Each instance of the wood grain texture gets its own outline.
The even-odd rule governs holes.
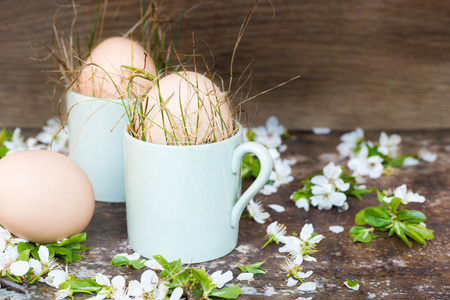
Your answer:
[[[438,155],[437,161],[432,163],[422,162],[418,166],[398,168],[392,175],[366,181],[368,186],[376,186],[381,189],[394,188],[403,184],[426,198],[425,203],[410,203],[407,208],[422,211],[427,217],[426,226],[434,231],[435,240],[428,242],[425,248],[414,241],[412,248],[408,248],[398,237],[384,238],[386,232],[368,244],[354,243],[348,232],[354,223],[356,213],[366,207],[379,205],[375,193],[364,195],[361,201],[349,197],[349,211],[339,213],[336,208],[320,211],[312,206],[309,212],[297,208],[289,196],[300,187],[301,181],[322,171],[323,166],[331,161],[345,165],[346,161],[340,161],[336,150],[342,131],[320,136],[305,132],[293,132],[294,139],[282,142],[289,147],[282,157],[288,159],[296,158],[297,162],[292,168],[293,182],[280,187],[277,193],[269,196],[258,195],[254,198],[261,201],[267,212],[271,213],[271,219],[262,225],[248,218],[240,220],[238,246],[248,251],[233,251],[225,257],[201,264],[211,273],[218,270],[233,272],[235,279],[241,272],[236,268],[238,264],[246,265],[265,260],[266,275],[257,274],[252,282],[233,280],[229,284],[239,284],[244,291],[239,300],[271,299],[290,300],[300,297],[311,297],[315,300],[406,299],[414,300],[431,299],[447,299],[450,292],[450,260],[448,253],[450,239],[449,228],[450,200],[450,129],[445,130],[400,131],[404,153],[413,153],[422,146]],[[124,252],[133,253],[128,244],[127,238],[125,205],[120,203],[105,203],[97,202],[94,216],[86,230],[88,251],[82,254],[83,260],[70,264],[69,269],[80,277],[93,277],[99,272],[108,276],[124,275],[128,282],[133,279],[139,280],[143,271],[124,267],[113,267],[110,262],[115,255]],[[317,246],[318,252],[313,255],[318,262],[302,262],[303,272],[311,270],[315,272],[305,281],[317,282],[317,290],[313,292],[303,292],[286,285],[286,274],[282,270],[285,254],[277,251],[282,245],[271,244],[262,250],[262,246],[266,241],[266,227],[274,220],[286,225],[288,233],[300,232],[305,223],[313,224],[315,232],[326,237]],[[42,300],[53,299],[55,290],[43,283],[36,283],[34,288],[29,288],[26,295],[0,289],[0,299],[27,299]],[[359,281],[361,287],[356,293],[342,285],[346,278]],[[279,204],[286,208],[286,212],[278,213],[268,208],[268,204]],[[380,131],[366,131],[366,138],[376,142]],[[336,234],[328,230],[331,225],[339,225],[345,228],[344,232]],[[79,294],[74,299],[86,299],[91,296]],[[271,287],[274,295],[268,297]]]
[[[249,102],[245,107],[252,124],[261,124],[271,115],[277,115],[286,127],[293,129],[304,129],[321,126],[337,129],[349,129],[359,126],[365,128],[450,128],[450,3],[443,1],[402,0],[392,1],[319,0],[315,1],[273,0],[276,17],[272,19],[273,8],[268,1],[261,2],[253,17],[238,49],[235,64],[235,71],[242,71],[251,61],[252,77],[251,94],[257,94],[297,75],[301,78]],[[42,71],[54,69],[52,61],[34,61],[29,58],[34,55],[29,44],[36,39],[51,44],[52,19],[59,6],[57,19],[67,29],[72,19],[69,0],[34,1],[16,0],[2,0],[0,6],[0,125],[28,127],[38,127],[55,112],[48,97],[51,93],[50,85],[43,87],[47,74]],[[215,69],[220,73],[229,72],[231,55],[240,26],[253,0],[208,1],[178,0],[169,2],[174,11],[179,9],[182,2],[186,10],[180,42],[177,47],[180,52],[188,53],[192,48],[191,33],[195,32],[197,51],[209,56],[208,46],[214,55]],[[109,0],[104,37],[123,34],[137,21],[139,13],[139,1]],[[96,1],[80,0],[78,4],[78,18],[76,29],[80,34],[89,33],[93,21]],[[42,58],[46,53],[40,49],[37,54]]]

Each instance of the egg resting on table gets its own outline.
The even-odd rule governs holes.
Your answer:
[[[187,71],[179,74],[175,73],[169,75],[163,78],[156,84],[151,89],[148,94],[147,101],[143,107],[147,107],[148,119],[144,121],[146,141],[161,144],[177,144],[177,140],[169,135],[171,134],[175,136],[181,143],[193,145],[219,141],[232,135],[233,131],[232,119],[228,101],[225,94],[221,92],[220,88],[209,78],[201,74],[194,72]],[[159,126],[167,128],[169,134],[166,134]]]
[[[116,99],[124,95],[127,90],[128,78],[132,71],[121,66],[126,66],[141,69],[154,76],[156,75],[155,64],[149,55],[139,43],[127,38],[119,37],[113,37],[105,40],[95,47],[91,54],[86,60],[86,64],[94,63],[103,69],[90,65],[84,66],[78,78],[78,92],[83,95],[101,98],[112,99]],[[135,94],[140,95],[151,83],[151,81],[138,77],[134,77],[132,81],[132,89]]]
[[[16,236],[40,244],[52,243],[67,238],[84,230],[93,216],[95,204],[95,199],[92,186],[86,174],[77,164],[67,157],[55,152],[44,150],[29,150],[12,153],[0,160],[0,224]]]

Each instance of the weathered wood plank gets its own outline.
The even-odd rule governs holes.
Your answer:
[[[331,160],[339,161],[335,146],[339,143],[340,132],[324,136],[316,136],[306,132],[294,132],[295,138],[286,142],[288,149],[284,157],[297,159],[298,163],[293,168],[294,182],[281,188],[278,193],[270,196],[256,196],[265,206],[274,203],[282,205],[287,209],[282,213],[277,213],[269,209],[272,221],[278,221],[285,224],[289,233],[294,231],[299,232],[305,223],[312,223],[317,233],[325,235],[325,239],[318,245],[316,255],[317,263],[303,262],[304,271],[313,270],[314,274],[307,280],[319,283],[316,292],[302,293],[286,286],[285,277],[281,269],[285,256],[277,252],[280,246],[272,244],[261,250],[261,246],[265,243],[265,231],[268,223],[261,225],[249,219],[241,219],[238,246],[246,246],[249,250],[245,253],[235,251],[220,259],[202,264],[210,270],[232,270],[236,278],[240,272],[235,265],[266,260],[267,275],[257,275],[251,283],[232,281],[240,284],[245,292],[239,299],[267,299],[270,288],[274,288],[273,299],[294,299],[300,296],[320,299],[447,299],[450,292],[450,260],[448,255],[449,235],[448,217],[450,213],[450,130],[412,131],[396,132],[403,136],[403,153],[414,153],[422,146],[439,154],[435,163],[422,163],[416,166],[397,169],[394,174],[375,180],[368,180],[367,185],[382,188],[394,188],[404,183],[427,199],[424,204],[409,204],[410,208],[423,211],[427,216],[427,227],[433,229],[436,239],[428,243],[426,249],[414,242],[412,249],[407,247],[396,237],[385,239],[381,237],[368,244],[354,244],[347,231],[354,225],[354,216],[362,208],[379,204],[372,195],[364,195],[362,201],[349,199],[350,209],[341,214],[337,210],[321,211],[313,208],[308,212],[297,209],[289,197],[299,186],[301,180],[320,172],[323,166]],[[87,245],[91,248],[83,256],[83,260],[70,265],[70,270],[77,272],[78,276],[95,276],[97,271],[111,276],[122,274],[129,280],[139,279],[142,271],[112,267],[110,261],[115,254],[131,251],[127,243],[125,205],[97,202],[94,218],[87,228]],[[50,299],[54,290],[39,282],[27,295],[30,299]],[[361,286],[358,292],[351,291],[342,285],[346,278],[359,280]],[[22,299],[20,295],[3,289],[0,293],[0,298]],[[346,230],[339,234],[332,233],[327,228],[332,225],[342,225]],[[366,133],[369,140],[377,140],[379,132]]]
[[[256,94],[298,75],[303,76],[296,81],[252,101],[245,106],[252,123],[262,124],[269,115],[277,115],[290,128],[305,129],[317,126],[326,126],[338,129],[346,129],[361,126],[367,128],[429,128],[450,127],[450,67],[450,3],[443,1],[404,0],[400,1],[315,1],[279,0],[274,2],[276,19],[272,19],[272,6],[266,1],[262,2],[255,13],[237,52],[235,71],[241,71],[252,61],[253,78],[252,93]],[[56,9],[60,7],[58,20],[67,29],[72,18],[69,0],[35,1],[8,0],[0,2],[0,108],[0,124],[9,126],[36,127],[55,112],[48,97],[51,92],[50,86],[42,87],[46,80],[43,71],[54,69],[51,61],[37,62],[29,59],[33,54],[28,44],[36,39],[50,44],[52,19]],[[183,30],[178,48],[180,52],[190,52],[192,34],[195,30],[198,51],[208,54],[208,50],[203,41],[210,47],[215,59],[216,70],[220,73],[228,72],[233,47],[242,21],[253,0],[209,1],[170,1],[175,10],[179,10],[180,3],[184,3],[186,8]],[[104,37],[125,33],[137,21],[139,0],[127,1],[112,0],[108,2],[109,11],[105,24]],[[77,30],[82,35],[89,32],[93,21],[96,1],[79,0]],[[41,50],[37,53],[42,57],[45,53]]]

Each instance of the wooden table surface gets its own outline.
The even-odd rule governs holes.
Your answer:
[[[241,272],[235,266],[266,260],[267,275],[256,275],[252,282],[231,281],[242,286],[243,294],[239,299],[294,299],[298,297],[312,297],[316,299],[450,299],[450,258],[448,218],[450,211],[450,130],[388,132],[402,135],[403,153],[416,153],[421,146],[439,155],[434,163],[422,162],[416,166],[399,168],[391,175],[385,175],[378,179],[367,181],[367,185],[383,189],[396,187],[404,184],[426,198],[425,204],[409,204],[408,208],[420,210],[428,216],[427,227],[434,230],[435,240],[428,242],[425,248],[414,242],[412,248],[408,248],[399,238],[378,238],[367,244],[354,244],[347,231],[354,225],[354,216],[361,208],[377,205],[374,194],[364,195],[362,201],[350,198],[348,202],[351,208],[346,212],[340,213],[335,209],[323,212],[311,207],[309,212],[296,208],[289,196],[299,187],[301,180],[318,173],[329,161],[340,162],[336,150],[341,132],[328,135],[314,135],[309,132],[293,132],[293,139],[285,142],[289,149],[283,154],[283,158],[297,158],[297,163],[293,168],[294,181],[280,188],[276,194],[270,196],[256,195],[255,200],[261,200],[271,215],[271,220],[262,225],[247,218],[241,220],[238,246],[246,251],[234,251],[225,257],[203,264],[208,270],[232,270],[235,277]],[[69,269],[81,277],[94,276],[98,272],[112,276],[123,274],[128,280],[138,279],[143,271],[111,266],[110,261],[118,253],[131,252],[127,240],[125,204],[98,203],[93,219],[86,230],[88,238],[86,243],[90,248],[83,256],[83,260],[70,265]],[[285,275],[281,268],[285,255],[278,252],[279,246],[272,243],[262,251],[261,246],[266,242],[265,231],[270,222],[275,220],[286,225],[288,232],[299,232],[305,223],[312,223],[316,232],[326,237],[317,247],[316,262],[303,262],[304,271],[313,270],[313,275],[306,280],[317,282],[317,289],[313,292],[302,292],[293,287],[287,287]],[[26,295],[0,289],[0,299],[51,299],[55,290],[44,284],[38,283],[29,288]],[[360,286],[359,292],[351,290],[342,285],[346,278],[359,280]],[[273,203],[286,207],[286,212],[278,213],[266,206]],[[342,225],[346,230],[338,234],[328,231],[330,225]],[[366,133],[368,140],[378,141],[379,130]],[[86,296],[78,296],[74,298],[83,300]]]

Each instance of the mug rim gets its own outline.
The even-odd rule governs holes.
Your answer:
[[[127,103],[128,102],[124,99],[118,98],[114,99],[110,99],[106,98],[89,96],[79,93],[71,89],[69,89],[65,95],[66,98],[68,96],[66,95],[72,94],[76,96],[81,97],[87,100],[89,99],[92,100],[98,100],[112,102],[123,102]]]
[[[126,125],[124,129],[124,134],[127,139],[131,139],[133,141],[137,143],[141,143],[143,145],[151,145],[151,147],[170,148],[172,149],[177,148],[193,148],[210,147],[213,145],[222,145],[226,143],[233,143],[242,133],[244,127],[237,121],[235,119],[233,123],[238,127],[238,129],[234,135],[226,139],[216,142],[209,143],[196,145],[170,145],[153,143],[141,140],[134,137],[128,132],[128,129]]]

